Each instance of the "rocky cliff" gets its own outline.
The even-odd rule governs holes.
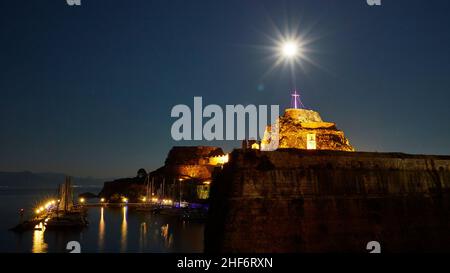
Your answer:
[[[145,192],[146,187],[145,186],[145,179],[137,177],[133,178],[125,178],[119,179],[112,181],[105,182],[103,187],[100,193],[99,192],[99,197],[106,198],[110,202],[120,202],[122,196],[127,197],[130,201],[134,201],[138,200]]]
[[[335,123],[323,121],[318,112],[304,109],[286,109],[284,115],[280,116],[275,124],[267,127],[264,138],[262,140],[262,147],[269,144],[271,139],[269,132],[271,132],[272,126],[278,127],[279,131],[278,142],[279,140],[279,148],[314,149],[325,150],[354,151],[354,149],[350,144],[348,139],[344,136],[344,132],[337,129]]]
[[[110,201],[119,201],[121,196],[126,196],[131,201],[139,200],[145,193],[147,181],[153,181],[155,186],[155,193],[161,188],[162,183],[165,183],[165,195],[173,195],[179,185],[175,183],[180,178],[194,183],[191,184],[199,183],[211,179],[215,166],[210,164],[209,158],[216,156],[223,155],[222,148],[207,146],[179,146],[171,148],[165,161],[165,165],[152,172],[148,173],[149,178],[147,179],[147,174],[130,178],[119,179],[104,183],[103,189],[98,195]],[[189,189],[189,185],[183,185],[185,192],[193,191],[193,199],[196,191]]]
[[[212,183],[210,213],[205,232],[205,251],[212,252],[366,252],[366,244],[370,241],[379,241],[383,252],[398,252],[449,251],[450,237],[450,156],[432,156],[389,153],[373,153],[283,149],[273,152],[264,152],[253,150],[234,150],[229,162]]]
[[[165,172],[169,174],[173,174],[175,177],[187,179],[194,179],[207,180],[211,179],[214,168],[209,162],[209,158],[212,157],[224,154],[221,148],[209,146],[176,146],[171,149],[165,162]]]

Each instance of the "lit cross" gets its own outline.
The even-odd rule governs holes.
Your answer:
[[[295,109],[299,109],[303,107],[303,104],[301,103],[300,96],[297,92],[298,91],[294,90],[294,93],[291,94],[291,107]]]

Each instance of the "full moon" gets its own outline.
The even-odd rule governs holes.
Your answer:
[[[281,50],[283,56],[291,58],[291,57],[295,57],[299,52],[299,47],[297,43],[293,42],[285,42],[282,46]]]

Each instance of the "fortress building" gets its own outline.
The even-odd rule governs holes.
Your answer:
[[[267,127],[260,146],[260,152],[256,149],[258,143],[253,140],[243,142],[243,149],[235,149],[229,156],[229,162],[213,177],[208,216],[205,228],[205,253],[366,253],[373,251],[369,245],[381,246],[382,253],[427,252],[446,252],[450,243],[450,156],[434,155],[412,155],[400,153],[355,152],[343,132],[337,129],[334,123],[324,122],[317,112],[305,109],[298,99],[299,95],[295,91],[291,107],[271,125]]]
[[[272,126],[278,126],[279,132],[278,136],[279,142],[279,148],[291,148],[315,150],[327,150],[354,151],[354,149],[350,144],[343,131],[338,130],[335,123],[323,121],[318,112],[312,110],[302,109],[303,105],[299,99],[297,92],[293,92],[292,99],[291,108],[286,109],[284,114],[277,119],[276,124],[271,125],[266,127],[264,137],[261,142],[261,150],[266,150],[271,140],[271,134]]]

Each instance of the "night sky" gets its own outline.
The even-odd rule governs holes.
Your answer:
[[[170,130],[174,118],[170,117],[171,107],[177,104],[193,105],[193,96],[203,96],[204,104],[279,104],[283,109],[289,105],[292,82],[289,71],[281,66],[267,73],[273,63],[272,52],[266,48],[274,44],[269,37],[276,38],[276,29],[285,30],[296,26],[312,40],[308,56],[314,63],[305,62],[302,69],[296,69],[295,79],[306,107],[319,111],[324,120],[337,123],[358,151],[389,151],[428,154],[450,154],[450,1],[382,0],[382,7],[369,7],[364,0],[329,1],[197,0],[138,0],[82,0],[81,7],[69,7],[64,0],[7,0],[0,3],[0,171],[62,172],[76,176],[114,177],[131,176],[141,167],[151,170],[162,165],[169,149],[174,145],[219,145],[229,152],[238,142],[176,142],[171,139]]]

